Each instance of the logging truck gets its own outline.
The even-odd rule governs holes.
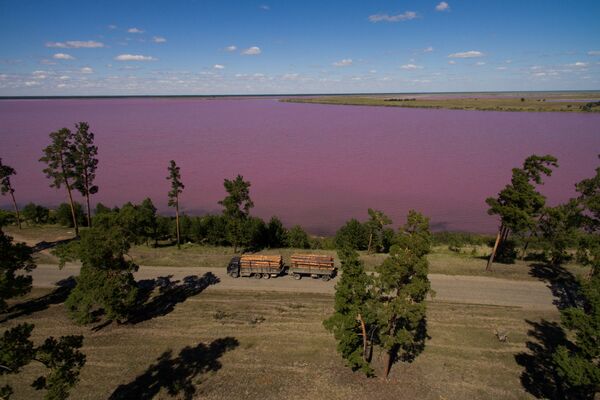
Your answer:
[[[228,275],[234,278],[243,277],[250,277],[267,279],[283,275],[286,271],[281,255],[258,255],[250,254],[237,257],[233,257],[229,263],[227,269]],[[286,273],[293,278],[298,280],[304,277],[309,276],[313,278],[319,278],[325,281],[329,280],[335,276],[336,271],[333,257],[324,255],[300,254],[293,254],[291,257],[291,263]]]
[[[284,270],[284,266],[282,258],[280,255],[243,255],[240,257],[233,257],[230,262],[227,268],[227,274],[234,278],[241,277],[249,277],[268,279],[272,277],[276,277],[282,274]]]

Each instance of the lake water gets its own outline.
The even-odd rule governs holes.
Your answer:
[[[496,194],[510,180],[511,168],[521,165],[524,158],[533,153],[556,155],[561,166],[542,189],[553,205],[574,195],[573,183],[593,174],[599,163],[597,156],[600,151],[600,114],[491,112],[281,103],[272,98],[120,98],[99,99],[0,100],[0,156],[19,173],[13,180],[18,201],[55,205],[65,200],[65,191],[49,188],[39,161],[50,132],[66,126],[72,128],[75,122],[87,120],[96,136],[100,162],[96,181],[101,190],[92,199],[110,206],[150,197],[161,211],[167,211],[167,164],[173,158],[180,165],[185,188],[181,201],[183,210],[190,214],[221,212],[217,201],[224,197],[223,180],[240,174],[252,182],[253,214],[265,218],[277,214],[287,225],[300,224],[315,234],[333,233],[345,220],[354,217],[364,221],[369,207],[383,210],[397,223],[402,222],[408,210],[414,208],[430,216],[434,228],[483,232],[494,232],[497,221],[486,214],[485,198]],[[10,206],[9,197],[2,197],[0,205]]]

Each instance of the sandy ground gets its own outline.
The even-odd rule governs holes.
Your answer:
[[[553,303],[553,297],[550,290],[545,283],[532,281],[519,281],[493,278],[470,276],[455,276],[436,274],[429,274],[433,289],[436,293],[434,301],[446,302],[520,307],[525,309],[546,310],[555,310]],[[209,290],[245,290],[333,294],[335,284],[339,278],[326,282],[317,279],[305,278],[298,281],[286,276],[268,279],[239,278],[235,279],[227,276],[224,268],[174,267],[141,266],[135,276],[137,280],[169,276],[174,280],[180,280],[187,276],[194,275],[201,276],[209,272],[221,279],[219,283],[210,287]],[[58,281],[79,274],[79,264],[68,264],[62,269],[58,269],[57,265],[41,264],[31,274],[33,278],[33,285],[39,287],[53,287]]]

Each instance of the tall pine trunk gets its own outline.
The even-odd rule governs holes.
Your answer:
[[[91,217],[90,204],[89,193],[86,193],[86,197],[87,215],[87,224],[91,229]]]
[[[61,154],[60,159],[61,165],[61,169],[63,174],[65,185],[67,189],[69,200],[72,218],[74,226],[76,237],[79,237],[79,229],[77,220],[74,208],[74,203],[72,195],[71,187],[69,183],[68,176],[66,170],[62,153]]]
[[[499,245],[502,238],[504,234],[504,225],[502,224],[496,237],[496,239],[493,247],[492,252],[488,260],[488,262],[486,266],[486,271],[490,270],[497,251]]]
[[[177,244],[177,248],[180,249],[180,229],[179,214],[178,197],[176,197],[176,224]]]
[[[371,231],[369,238],[368,249],[368,254],[371,254],[371,250],[373,234]]]
[[[367,350],[368,346],[367,337],[366,326],[361,314],[359,313],[357,317],[360,323],[363,339],[363,357],[364,361],[368,362],[368,355]]]
[[[22,229],[20,216],[18,207],[15,199],[13,190],[11,188],[10,192],[13,204],[14,207],[17,220],[19,229]]]

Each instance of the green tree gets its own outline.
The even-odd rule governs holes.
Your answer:
[[[37,205],[31,202],[24,206],[21,213],[24,219],[27,223],[38,224],[44,224],[48,222],[50,212],[47,208],[40,205]]]
[[[427,276],[428,270],[428,262],[425,255],[430,251],[431,236],[429,229],[429,219],[411,209],[407,217],[407,222],[399,231],[397,241],[390,249],[390,255],[376,270],[379,274],[375,286],[375,313],[377,317],[377,331],[379,344],[386,351],[385,368],[385,376],[387,377],[393,363],[397,360],[410,362],[423,351],[427,337],[426,328],[426,306],[425,299],[430,290],[430,283]]]
[[[67,191],[73,224],[75,230],[76,236],[79,236],[79,226],[75,212],[74,200],[72,195],[73,181],[77,176],[74,157],[73,135],[71,131],[65,127],[55,132],[50,133],[51,144],[43,150],[44,154],[40,161],[46,163],[47,167],[43,170],[47,178],[51,180],[50,187],[54,187],[58,189],[64,185]]]
[[[137,286],[132,274],[139,268],[136,264],[124,258],[130,248],[129,233],[116,223],[109,228],[97,227],[82,232],[80,240],[56,247],[54,254],[60,257],[61,267],[66,261],[81,260],[82,266],[75,287],[67,299],[65,304],[70,315],[77,323],[85,324],[96,321],[97,311],[102,311],[108,320],[120,321],[126,318],[135,305],[137,294]]]
[[[358,250],[363,250],[367,249],[369,240],[369,232],[365,225],[361,224],[357,219],[351,219],[343,226],[338,230],[335,236],[336,247],[340,249],[348,247]]]
[[[98,151],[98,147],[94,143],[94,133],[89,131],[89,125],[85,122],[76,123],[76,131],[73,137],[73,154],[75,178],[73,186],[85,197],[87,210],[87,225],[91,227],[92,220],[91,219],[90,196],[98,192],[98,186],[94,185],[95,175],[98,163],[97,155]]]
[[[84,354],[79,351],[83,344],[83,336],[62,336],[58,340],[53,337],[48,337],[40,346],[36,347],[30,337],[35,325],[24,323],[5,331],[0,340],[0,375],[13,374],[19,373],[24,367],[34,361],[41,364],[49,370],[47,374],[38,377],[31,385],[37,390],[46,390],[44,400],[59,400],[68,399],[70,390],[78,383],[80,371],[84,366],[86,358]],[[0,388],[0,398],[9,399],[13,392],[12,388],[7,385]]]
[[[577,241],[579,236],[579,228],[581,224],[581,210],[579,204],[576,200],[572,200],[567,203],[559,205],[555,207],[546,207],[539,222],[539,230],[543,240],[543,244],[550,256],[550,261],[553,265],[557,266],[568,260],[569,256],[567,250],[577,245]]]
[[[268,239],[266,239],[268,247],[273,248],[280,248],[288,246],[288,232],[279,218],[274,215],[270,220],[266,227],[267,231],[266,234]]]
[[[226,218],[227,222],[227,236],[229,240],[234,246],[234,251],[237,252],[238,247],[242,245],[245,237],[244,226],[245,220],[248,218],[250,209],[255,205],[250,198],[250,189],[251,183],[248,181],[244,181],[243,176],[239,175],[232,180],[225,179],[223,184],[228,195],[218,203],[224,207],[223,214]]]
[[[85,356],[77,350],[82,347],[83,336],[70,336],[62,337],[57,340],[52,337],[47,338],[40,347],[35,347],[30,338],[34,325],[30,324],[20,324],[13,328],[6,330],[0,338],[0,376],[19,373],[23,367],[34,361],[38,362],[45,366],[49,371],[47,375],[38,377],[31,385],[37,389],[46,389],[45,399],[53,400],[66,399],[70,390],[77,382],[80,370],[85,362]],[[22,243],[13,243],[12,238],[8,236],[0,229],[0,312],[6,311],[6,299],[27,294],[31,289],[32,277],[24,273],[35,268],[31,248]],[[0,398],[8,399],[13,392],[11,387],[7,385],[0,388]]]
[[[336,286],[334,309],[333,315],[324,321],[324,326],[333,333],[337,343],[337,350],[353,370],[360,370],[368,376],[373,376],[373,370],[369,363],[368,344],[369,339],[368,334],[372,320],[369,304],[371,297],[370,287],[372,282],[371,278],[364,272],[364,266],[355,250],[351,248],[338,249],[338,256],[341,262],[342,275]]]
[[[175,207],[176,213],[176,226],[177,246],[180,250],[180,232],[179,209],[179,196],[182,192],[185,187],[181,181],[180,168],[176,164],[174,160],[171,160],[168,168],[169,176],[165,179],[170,180],[171,184],[171,189],[168,194],[169,199],[168,204],[171,207]]]
[[[14,194],[15,190],[12,186],[10,178],[11,176],[16,175],[16,171],[11,167],[2,163],[2,158],[0,158],[0,194],[5,195],[8,193],[11,197],[13,205],[15,212],[17,223],[20,230],[21,228],[21,222],[19,213],[19,209],[16,202]]]
[[[14,243],[12,238],[4,233],[0,227],[0,312],[4,311],[7,307],[6,300],[17,296],[21,296],[28,293],[31,289],[32,277],[22,272],[29,272],[36,267],[32,257],[32,249],[23,243]]]
[[[600,274],[595,274],[591,279],[582,281],[581,292],[584,302],[580,307],[567,308],[561,311],[561,319],[564,326],[571,331],[575,342],[568,346],[559,346],[553,356],[553,361],[558,375],[567,387],[567,391],[573,398],[594,399],[594,393],[600,392]]]
[[[384,234],[384,229],[386,225],[392,224],[392,220],[381,211],[368,208],[369,220],[365,223],[369,235],[369,239],[367,248],[369,255],[372,251],[372,247],[375,246],[381,251],[384,247],[384,243],[385,239]]]
[[[308,235],[300,225],[295,225],[289,230],[288,235],[288,243],[289,247],[293,248],[297,248],[304,249],[310,248],[311,245],[310,240]]]
[[[558,167],[557,159],[550,155],[541,156],[533,155],[524,160],[523,168],[513,168],[511,182],[499,193],[497,198],[490,197],[485,200],[489,207],[488,214],[500,216],[500,226],[493,249],[485,269],[490,270],[498,248],[508,239],[510,233],[524,235],[528,233],[532,234],[536,227],[539,216],[545,205],[545,197],[537,191],[535,185],[542,185],[542,175],[549,176],[553,173],[551,167]]]
[[[75,226],[73,222],[74,221],[76,222],[77,226],[85,225],[86,221],[86,217],[84,212],[83,207],[80,203],[74,201],[73,205],[66,203],[61,203],[57,208],[54,213],[53,217],[57,224],[68,227],[73,227]],[[73,218],[73,213],[75,216],[75,221]]]
[[[597,275],[600,271],[600,166],[595,171],[595,176],[583,180],[576,184],[576,189],[579,194],[577,199],[582,208],[582,219],[581,223],[585,234],[581,235],[577,253],[579,261],[590,267],[590,275]]]

